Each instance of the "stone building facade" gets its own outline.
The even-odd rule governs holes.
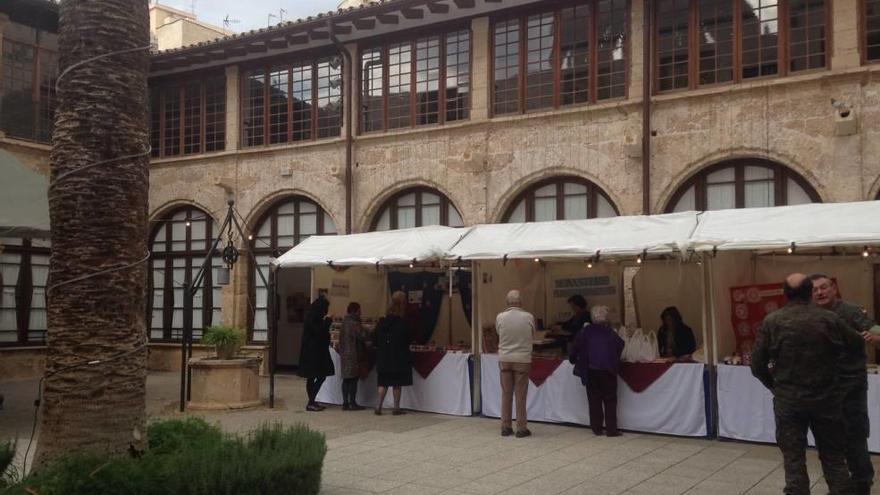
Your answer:
[[[314,233],[355,232],[431,223],[462,224],[660,213],[677,210],[870,200],[880,195],[880,63],[880,4],[875,0],[780,0],[772,4],[723,0],[576,1],[482,0],[399,0],[346,8],[334,13],[157,54],[153,61],[153,150],[150,203],[155,235],[168,247],[195,239],[182,226],[205,219],[222,222],[230,196],[262,261]],[[210,303],[198,310],[203,318],[248,328],[252,345],[261,346],[261,285],[246,263],[238,262],[227,287],[214,286]],[[180,308],[169,282],[204,253],[197,248],[189,261],[154,261],[153,325],[155,348],[174,340]]]

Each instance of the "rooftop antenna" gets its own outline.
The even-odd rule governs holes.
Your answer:
[[[190,10],[192,15],[195,16],[196,14],[196,0],[191,0],[190,3]]]
[[[279,10],[279,14],[278,19],[279,17],[279,23],[283,23],[283,15],[287,13],[286,9],[280,8]]]
[[[239,23],[240,21],[236,19],[230,19],[230,16],[227,14],[224,19],[223,22],[224,29],[229,30],[230,30],[230,25]]]
[[[271,13],[268,14],[267,27],[271,27],[272,23],[272,21],[271,23],[272,18],[276,18],[279,17]]]

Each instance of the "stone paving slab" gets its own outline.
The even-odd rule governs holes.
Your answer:
[[[278,408],[231,412],[206,412],[197,414],[231,432],[245,432],[264,422],[303,423],[326,434],[328,449],[322,480],[322,495],[408,494],[429,495],[559,494],[574,495],[714,495],[737,494],[760,495],[781,493],[784,480],[780,453],[775,446],[631,433],[616,438],[596,437],[588,428],[531,423],[532,438],[499,437],[499,420],[476,417],[467,418],[412,412],[403,416],[376,416],[370,411],[344,412],[336,406],[319,413],[306,412],[304,380],[290,376],[279,376],[276,385]],[[32,422],[37,380],[0,381],[0,392],[6,396],[6,409],[0,412],[0,438],[17,438],[26,445]],[[152,418],[177,416],[178,378],[177,373],[151,373],[148,379],[148,415]],[[808,452],[808,470],[813,481],[813,494],[827,493],[815,451]],[[880,473],[880,456],[873,459]],[[880,486],[871,492],[880,495]]]

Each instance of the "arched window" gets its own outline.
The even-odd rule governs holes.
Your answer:
[[[383,206],[374,220],[371,231],[384,231],[434,225],[440,225],[454,227],[461,227],[465,225],[458,210],[447,197],[435,189],[418,187],[405,190],[390,198]]]
[[[184,294],[183,284],[193,282],[218,233],[218,227],[211,216],[199,208],[186,206],[171,211],[160,218],[155,225],[151,241],[150,290],[152,297],[148,299],[148,326],[151,340],[164,341],[181,340],[183,333]],[[201,339],[202,328],[221,323],[221,300],[220,287],[215,285],[217,269],[223,266],[219,250],[212,253],[211,268],[205,272],[202,285],[193,300],[192,326],[194,339]]]
[[[263,274],[268,281],[270,258],[277,257],[313,235],[336,234],[336,228],[332,219],[320,206],[305,197],[293,196],[278,201],[263,215],[257,223],[256,233],[252,242],[252,249]],[[249,327],[251,331],[248,340],[266,342],[268,332],[267,309],[268,291],[260,276],[251,269],[250,280],[250,290],[251,298]]]
[[[666,208],[666,212],[674,212],[694,210],[702,211],[711,210],[805,204],[820,201],[817,193],[805,180],[792,170],[780,164],[765,159],[737,159],[723,162],[702,170],[683,184],[672,198]]]
[[[0,238],[0,345],[41,344],[45,342],[46,322],[46,304],[45,291],[49,267],[50,245],[48,240],[12,238]]]
[[[521,193],[513,203],[504,216],[505,222],[510,223],[597,218],[613,217],[618,215],[616,207],[602,190],[590,181],[574,177],[557,177],[536,183]]]

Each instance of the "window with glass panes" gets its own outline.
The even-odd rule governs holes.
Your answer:
[[[655,34],[655,90],[660,92],[734,82],[769,76],[780,76],[815,69],[824,69],[827,65],[829,28],[826,0],[658,0],[654,14]]]
[[[614,217],[618,215],[616,208],[604,192],[597,185],[583,179],[572,177],[559,177],[534,184],[520,194],[505,214],[505,222],[510,223]]]
[[[219,74],[200,79],[190,80],[183,82],[157,83],[150,88],[150,134],[151,156],[156,157],[165,157],[195,154],[225,150],[226,77]]]
[[[47,327],[46,302],[45,290],[47,285],[50,251],[50,241],[40,239],[0,238],[0,315],[0,345],[41,345],[45,343],[45,335]]]
[[[464,227],[463,220],[458,210],[448,198],[437,190],[429,188],[411,188],[397,194],[385,202],[373,222],[372,231],[384,231],[434,225],[440,225],[452,227]]]
[[[54,112],[58,102],[55,93],[55,81],[58,74],[57,35],[13,22],[8,22],[3,30],[2,39],[2,58],[0,58],[0,109],[0,128],[7,136],[46,143],[50,142],[54,124]]]
[[[253,252],[264,276],[268,280],[270,259],[279,256],[311,236],[336,234],[336,227],[331,217],[316,203],[304,197],[296,196],[284,199],[274,204],[257,222],[252,245]],[[261,277],[251,268],[250,273],[249,329],[249,342],[266,342],[268,328],[267,313],[268,291]]]
[[[492,107],[494,115],[528,112],[625,97],[626,89],[628,48],[627,41],[628,4],[626,0],[592,0],[546,9],[514,18],[498,19],[493,23],[493,98]]]
[[[739,159],[721,163],[702,170],[680,187],[667,207],[667,212],[696,211],[806,204],[820,201],[817,193],[805,180],[789,168],[773,162],[761,159]]]
[[[875,62],[880,61],[880,0],[861,0],[862,34],[863,37],[862,44],[863,57],[866,62]]]
[[[470,108],[471,39],[469,30],[463,29],[402,41],[398,41],[362,50],[360,60],[360,132],[369,132],[413,127],[468,119]]]
[[[173,210],[156,221],[154,225],[151,246],[149,289],[147,316],[150,339],[154,341],[179,341],[183,334],[184,296],[184,285],[193,283],[204,260],[208,255],[215,239],[219,236],[218,227],[210,215],[198,208],[188,206]],[[200,339],[204,328],[221,323],[221,287],[216,284],[219,269],[223,267],[222,256],[219,249],[210,254],[210,269],[206,269],[202,283],[193,300],[192,322],[194,339]]]
[[[342,124],[342,108],[343,102],[342,83],[343,62],[341,57],[335,55],[316,59],[297,61],[293,63],[281,63],[266,67],[255,68],[244,72],[242,76],[242,145],[248,147],[305,141],[340,136]]]

